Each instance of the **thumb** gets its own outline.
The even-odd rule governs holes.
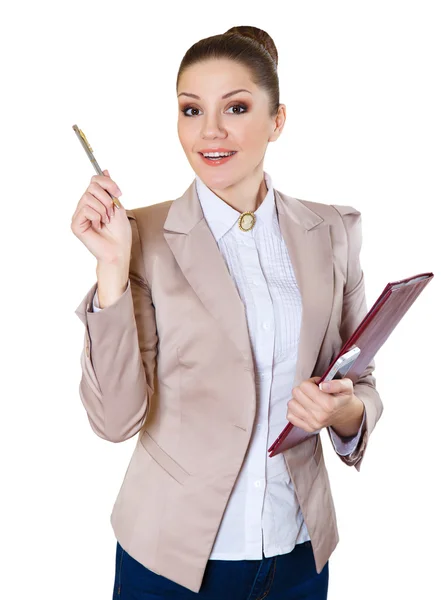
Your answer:
[[[109,171],[106,169],[104,170],[103,171],[103,175],[105,175],[109,177],[110,177]]]

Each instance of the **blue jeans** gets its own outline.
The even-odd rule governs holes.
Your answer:
[[[115,578],[113,594],[113,600],[154,600],[167,599],[239,600],[326,600],[329,580],[329,561],[321,572],[317,575],[311,542],[297,544],[290,553],[257,560],[208,560],[200,590],[196,593],[146,568],[127,553],[117,541]]]

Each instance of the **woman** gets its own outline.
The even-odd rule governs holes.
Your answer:
[[[118,443],[138,434],[138,439],[110,518],[117,541],[114,599],[149,598],[316,599],[327,598],[329,558],[339,540],[335,512],[319,434],[271,458],[266,451],[288,421],[310,433],[326,427],[340,460],[359,469],[369,437],[383,409],[375,387],[373,361],[355,384],[349,378],[333,381],[326,391],[315,382],[366,313],[363,273],[360,266],[361,228],[360,213],[355,208],[298,200],[276,190],[262,165],[267,144],[278,139],[285,122],[285,105],[279,103],[276,47],[267,33],[254,27],[234,27],[224,34],[204,39],[192,46],[181,62],[177,82],[179,139],[197,177],[178,199],[131,210],[115,208],[108,193],[122,195],[109,173],[93,176],[73,215],[72,230],[97,259],[97,280],[76,311],[86,328],[80,394],[94,432],[102,438]]]

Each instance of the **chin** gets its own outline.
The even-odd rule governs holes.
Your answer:
[[[237,183],[237,178],[233,175],[223,176],[225,175],[218,176],[208,175],[199,173],[200,179],[204,182],[207,187],[212,188],[216,190],[223,190]]]
[[[244,178],[244,174],[242,175],[234,169],[230,169],[226,171],[220,167],[213,167],[209,168],[201,166],[202,167],[194,170],[198,176],[209,188],[220,189],[224,189],[237,183]]]

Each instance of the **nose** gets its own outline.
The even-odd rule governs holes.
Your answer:
[[[219,116],[210,112],[208,116],[204,116],[203,121],[203,125],[201,133],[204,139],[225,138],[227,134],[221,124]]]

